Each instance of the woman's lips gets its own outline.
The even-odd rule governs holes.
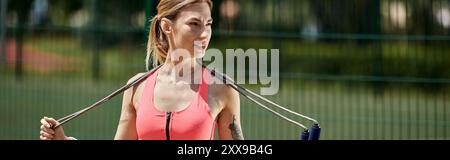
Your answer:
[[[206,49],[206,43],[205,42],[195,41],[194,44],[194,46],[200,49],[200,48],[204,50]]]
[[[198,49],[205,50],[206,48],[206,46],[204,45],[195,45],[195,48]]]

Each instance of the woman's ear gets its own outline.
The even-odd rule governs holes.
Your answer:
[[[162,18],[161,20],[161,24],[160,22],[162,32],[163,32],[167,35],[171,34],[172,32],[172,21],[166,18]]]

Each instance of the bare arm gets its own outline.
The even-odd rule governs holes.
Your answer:
[[[123,97],[121,113],[120,119],[116,133],[114,140],[135,140],[137,139],[136,122],[136,112],[133,101],[134,96],[137,86],[133,86],[125,91]],[[143,75],[143,74],[140,73],[131,78],[128,82],[128,84]]]
[[[220,113],[218,119],[219,139],[224,140],[244,140],[244,138],[241,127],[240,118],[240,101],[238,92],[234,90],[230,87],[226,86],[224,90],[225,90],[225,99],[226,101],[225,106],[221,112]]]

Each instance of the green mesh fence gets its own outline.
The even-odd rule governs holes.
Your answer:
[[[321,139],[450,139],[449,115],[450,69],[450,0],[346,0],[336,1],[314,0],[214,0],[213,17],[213,36],[209,46],[224,51],[228,48],[280,49],[280,86],[278,94],[266,97],[281,105],[293,110],[315,118],[320,122],[322,129]],[[23,1],[3,0],[0,13],[0,132],[0,139],[39,139],[40,118],[44,116],[59,118],[94,103],[126,83],[128,79],[137,73],[145,71],[144,61],[146,48],[148,20],[155,12],[156,1],[95,0]],[[243,132],[246,139],[299,139],[301,129],[273,115],[241,96],[241,114]],[[101,107],[90,112],[64,126],[66,133],[79,139],[113,139],[116,130],[120,113],[122,96],[118,96]],[[259,93],[259,85],[244,85]],[[304,120],[289,116],[300,121]],[[117,6],[122,6],[120,11]]]

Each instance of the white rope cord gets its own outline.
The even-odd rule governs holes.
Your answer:
[[[225,83],[229,85],[245,97],[272,113],[281,118],[306,130],[308,130],[307,127],[273,110],[268,107],[245,93],[245,92],[249,93],[254,96],[283,110],[311,121],[318,125],[318,121],[306,116],[290,110],[271,101],[237,84],[232,80],[228,77],[217,71],[208,69],[205,65],[204,67],[210,71],[212,75],[216,76],[216,77],[225,81]],[[56,128],[66,123],[71,120],[76,118],[88,111],[99,106],[104,103],[108,101],[117,95],[123,92],[127,89],[143,81],[148,75],[152,73],[161,66],[161,65],[154,68],[143,75],[134,81],[122,87],[104,98],[88,107],[76,112],[59,119],[58,120],[59,124],[51,128]]]
[[[309,129],[305,126],[291,119],[286,117],[279,113],[273,110],[261,103],[257,101],[251,97],[247,95],[241,91],[237,88],[236,87],[234,84],[230,84],[230,86],[231,86],[245,97],[257,104],[265,109],[278,116],[285,120],[294,124],[304,129],[304,130],[308,130]]]
[[[220,78],[226,81],[225,83],[228,84],[232,84],[238,87],[234,89],[236,89],[238,88],[243,90],[251,94],[256,97],[261,99],[268,103],[269,103],[283,110],[288,112],[306,119],[315,123],[316,124],[318,124],[318,121],[314,119],[296,112],[295,112],[277,104],[247,89],[237,84],[230,78],[226,76],[221,73],[214,70],[210,70],[213,75],[215,75],[219,74],[221,76],[217,78]]]
[[[59,124],[58,124],[51,128],[56,128],[79,116],[88,111],[94,108],[99,106],[104,103],[108,101],[117,95],[123,92],[129,88],[141,82],[145,79],[146,79],[148,75],[152,73],[161,66],[158,66],[147,72],[143,75],[137,79],[130,83],[122,87],[104,98],[88,107],[76,112],[62,118],[58,119]]]

